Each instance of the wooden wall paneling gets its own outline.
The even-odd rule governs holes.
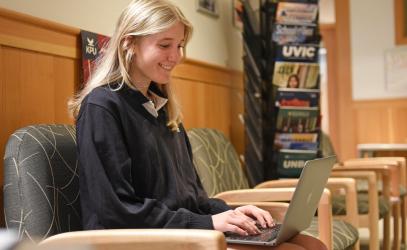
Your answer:
[[[391,138],[390,139],[390,143],[407,143],[407,100],[405,100],[403,106],[401,107],[396,107],[390,110],[390,120],[391,122],[390,127],[391,129],[390,134]]]
[[[225,134],[227,138],[231,138],[230,132],[231,122],[231,89],[226,87],[217,85],[207,84],[204,89],[205,101],[205,127],[211,128],[215,128],[219,130]]]
[[[20,96],[19,108],[21,109],[21,115],[19,118],[20,122],[19,127],[25,126],[33,123],[50,122],[54,121],[55,109],[54,102],[55,104],[55,89],[52,72],[53,64],[52,56],[32,52],[20,51],[19,55],[21,59],[17,74],[19,77],[18,81],[14,82],[9,82],[6,84],[20,84],[20,90],[18,94]],[[9,61],[14,60],[10,56]]]
[[[205,127],[216,128],[222,131],[234,143],[231,135],[232,125],[231,120],[233,115],[231,113],[235,103],[230,103],[233,97],[232,93],[234,89],[242,88],[242,82],[238,79],[242,77],[242,72],[230,70],[218,66],[196,61],[196,60],[187,59],[175,69],[172,75],[177,94],[181,100],[182,107],[184,115],[184,122],[187,128],[198,127]],[[241,137],[244,137],[242,132]]]
[[[173,78],[172,83],[174,86],[177,96],[179,100],[184,117],[184,125],[187,129],[202,126],[205,120],[205,103],[204,99],[205,97],[203,94],[205,85],[201,84],[198,84],[190,80],[175,78]]]
[[[74,28],[27,15],[1,8],[0,9],[0,41],[4,44],[21,48],[39,51],[40,52],[69,57],[79,58],[78,35],[80,30]]]
[[[390,127],[389,124],[389,109],[386,107],[377,107],[373,108],[367,107],[358,107],[355,112],[356,118],[356,125],[357,143],[380,143],[386,141],[389,137],[389,131]]]
[[[5,145],[7,141],[10,134],[19,126],[20,122],[21,112],[22,114],[21,105],[21,95],[19,95],[21,88],[19,76],[19,70],[21,67],[21,60],[19,51],[14,49],[2,46],[2,53],[0,54],[1,68],[2,73],[0,77],[2,84],[2,88],[3,94],[1,100],[0,100],[2,108],[2,114],[0,114],[0,119],[2,124],[2,128],[0,138],[0,147],[2,155],[4,155],[5,150]],[[3,166],[3,161],[1,161],[0,166]],[[0,184],[3,184],[2,178]],[[3,175],[2,167],[1,172]],[[14,60],[9,60],[11,58]]]
[[[381,100],[359,101],[354,102],[354,106],[357,119],[357,127],[358,125],[357,134],[358,136],[357,143],[407,143],[407,131],[405,127],[407,123],[407,99],[390,99],[388,100]]]
[[[189,80],[174,78],[175,89],[181,104],[184,117],[184,123],[187,129],[197,127],[202,127],[215,128],[221,131],[230,139],[230,89],[220,85],[197,82]]]
[[[231,113],[230,120],[231,124],[230,131],[230,139],[236,150],[239,155],[243,155],[244,151],[244,126],[239,118],[239,115],[243,115],[244,111],[244,93],[243,80],[243,76],[242,72],[238,71],[231,71],[231,86],[232,84],[231,91]]]
[[[67,58],[63,57],[55,57],[53,65],[53,84],[55,87],[54,95],[55,97],[55,115],[55,123],[66,124],[74,124],[73,118],[68,115],[67,104],[68,101],[76,91],[79,87],[80,82],[79,77],[79,67],[80,63],[78,59]]]
[[[222,67],[209,64],[201,62],[191,59],[186,59],[185,62],[177,66],[172,73],[172,77],[183,79],[188,79],[194,81],[205,83],[213,84],[217,84],[225,86],[230,87],[230,70],[226,69]]]

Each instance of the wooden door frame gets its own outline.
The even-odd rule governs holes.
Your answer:
[[[327,109],[328,117],[323,115],[322,119],[328,119],[329,127],[327,132],[334,147],[336,150],[338,147],[338,136],[336,132],[338,129],[338,123],[337,118],[338,116],[336,107],[338,101],[336,97],[337,90],[336,73],[335,75],[336,69],[337,60],[336,52],[337,54],[336,45],[336,28],[335,24],[320,24],[320,30],[324,46],[327,52],[326,60],[327,64],[327,80],[328,82],[326,91],[328,93],[324,93],[327,97],[328,101],[328,105]]]
[[[329,77],[328,95],[330,135],[333,142],[334,147],[339,159],[342,160],[356,157],[356,139],[354,102],[352,99],[352,85],[351,62],[350,27],[350,0],[335,0],[335,11],[336,21],[333,28],[334,32],[333,47],[328,48],[332,58],[328,59],[331,65],[328,64],[328,79]]]

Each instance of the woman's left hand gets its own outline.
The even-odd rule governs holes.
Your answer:
[[[247,216],[254,217],[263,228],[271,227],[275,225],[275,223],[272,217],[269,212],[259,208],[253,205],[244,205],[246,206],[237,207],[235,210],[236,212],[241,213]]]

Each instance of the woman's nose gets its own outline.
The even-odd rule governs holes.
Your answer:
[[[168,56],[168,60],[174,62],[178,63],[179,62],[181,58],[183,53],[182,52],[182,48],[178,48],[178,47],[176,48],[171,50],[170,54]]]

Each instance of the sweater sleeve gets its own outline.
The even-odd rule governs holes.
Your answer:
[[[197,173],[195,166],[193,162],[193,158],[192,147],[186,132],[185,133],[185,139],[188,150],[188,153],[190,157],[192,166],[194,167],[194,171],[196,176],[196,181],[198,188],[198,193],[200,204],[201,209],[202,209],[213,215],[216,214],[224,212],[231,209],[224,201],[216,198],[208,198],[208,196],[204,189],[200,179]],[[183,127],[182,130],[184,130],[185,131]]]
[[[80,166],[79,173],[80,185],[80,196],[84,229],[113,228],[180,228],[213,229],[211,215],[200,215],[183,208],[174,211],[169,209],[166,205],[156,199],[137,197],[132,182],[132,161],[127,149],[119,119],[110,111],[104,107],[91,103],[84,103],[77,121],[77,133],[78,155]]]

